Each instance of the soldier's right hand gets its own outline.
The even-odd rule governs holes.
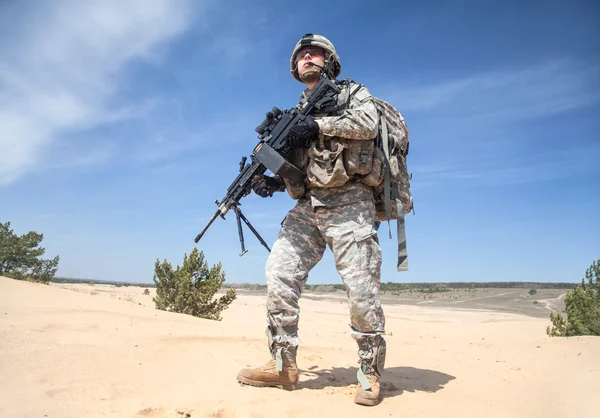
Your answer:
[[[256,194],[264,198],[272,196],[281,186],[281,183],[276,179],[269,176],[263,175],[254,177],[251,183],[251,187]]]

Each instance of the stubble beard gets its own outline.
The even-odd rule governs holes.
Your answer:
[[[308,70],[301,74],[299,74],[299,78],[305,83],[311,83],[317,81],[320,77],[320,69],[312,69],[312,68]]]

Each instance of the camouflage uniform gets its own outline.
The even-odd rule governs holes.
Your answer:
[[[351,336],[358,342],[359,367],[357,373],[359,383],[353,402],[371,407],[380,401],[380,376],[385,363],[384,316],[379,296],[381,253],[375,229],[375,206],[373,189],[383,181],[381,159],[377,168],[373,142],[378,130],[378,111],[367,89],[348,80],[339,82],[341,90],[337,97],[337,104],[321,110],[322,114],[311,115],[315,119],[301,129],[309,128],[316,135],[315,120],[318,125],[319,139],[296,147],[289,161],[306,173],[305,181],[297,183],[281,177],[284,184],[279,191],[286,189],[290,196],[299,202],[288,212],[266,264],[267,294],[267,333],[272,359],[263,366],[243,369],[236,376],[240,383],[256,386],[272,386],[294,390],[299,379],[296,357],[298,343],[299,299],[310,270],[320,261],[327,245],[333,251],[337,270],[346,286],[349,300]],[[341,73],[341,63],[332,43],[322,35],[306,34],[296,45],[290,59],[290,72],[296,80],[303,82],[297,67],[303,48],[316,47],[324,51],[324,69],[333,80]],[[277,190],[279,182],[272,182],[270,187],[263,183],[258,183],[254,191],[264,197]],[[303,107],[311,90],[306,90],[298,106]],[[305,55],[314,53],[307,49]]]
[[[337,270],[346,286],[349,300],[350,322],[353,337],[361,348],[367,339],[371,341],[384,332],[385,320],[379,296],[381,253],[374,225],[375,208],[372,188],[351,177],[343,186],[326,188],[307,185],[307,192],[287,214],[266,264],[266,277],[268,289],[267,304],[267,320],[273,346],[296,347],[298,343],[299,299],[310,270],[320,261],[327,246],[333,251]],[[351,97],[346,109],[332,116],[316,115],[315,119],[319,125],[321,142],[349,139],[371,141],[376,135],[377,110],[371,100],[359,100]],[[298,149],[296,153],[294,162],[305,170],[309,160],[306,150]],[[364,94],[369,92],[362,86]]]

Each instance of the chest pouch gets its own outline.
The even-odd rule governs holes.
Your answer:
[[[349,179],[344,163],[342,155],[344,147],[340,141],[333,139],[326,144],[322,141],[313,142],[308,150],[309,160],[307,170],[307,179],[309,188],[324,188],[339,187],[345,184]]]
[[[373,167],[374,142],[370,140],[358,140],[346,139],[343,154],[344,163],[348,176],[357,175],[367,175],[372,171]]]

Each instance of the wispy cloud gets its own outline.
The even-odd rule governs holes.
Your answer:
[[[409,159],[409,167],[414,173],[414,182],[422,186],[436,186],[442,184],[481,185],[489,186],[550,181],[581,175],[586,176],[598,171],[592,156],[598,153],[598,145],[585,140],[579,141],[574,129],[566,130],[562,122],[552,129],[546,124],[539,124],[533,119],[551,116],[558,119],[565,112],[581,110],[600,103],[600,62],[585,63],[566,60],[556,60],[545,64],[508,71],[496,71],[433,84],[401,88],[396,96],[391,98],[407,116],[410,129],[412,120],[423,118],[427,123],[421,124],[412,132],[415,152]],[[423,154],[414,157],[418,151],[426,154],[426,160],[418,161]]]
[[[120,76],[126,64],[136,60],[159,60],[159,47],[165,42],[183,32],[190,24],[191,0],[134,0],[123,2],[116,0],[90,0],[85,2],[73,1],[53,2],[43,14],[28,13],[15,7],[2,15],[0,19],[18,19],[17,31],[11,35],[15,42],[2,44],[0,52],[3,57],[0,72],[0,185],[12,182],[33,168],[40,159],[40,155],[64,133],[89,129],[104,124],[137,117],[144,113],[144,102],[139,109],[136,105],[119,103],[116,97],[120,87]]]
[[[596,62],[591,64],[580,63],[567,60],[559,60],[535,66],[509,71],[474,74],[467,77],[428,85],[407,86],[398,88],[398,92],[393,98],[394,102],[401,104],[400,108],[405,112],[438,111],[443,110],[442,116],[454,116],[459,115],[463,118],[482,121],[516,119],[525,119],[554,114],[591,105],[600,101],[600,64]]]
[[[491,155],[464,153],[462,158],[451,163],[444,161],[431,162],[421,165],[417,164],[412,170],[414,174],[413,182],[421,187],[448,184],[467,186],[479,185],[490,186],[535,183],[588,175],[599,172],[595,159],[597,152],[597,146],[593,145],[583,146],[577,148],[542,150],[532,153],[509,155],[505,154]]]

